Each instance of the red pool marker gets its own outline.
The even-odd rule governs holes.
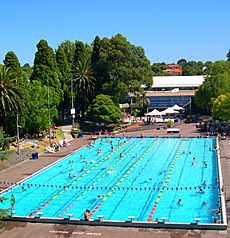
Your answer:
[[[92,211],[90,214],[90,217],[97,211],[100,206],[101,206],[102,202],[100,202]]]

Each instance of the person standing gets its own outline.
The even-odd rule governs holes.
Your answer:
[[[10,199],[11,207],[11,211],[13,211],[14,210],[14,206],[16,202],[16,200],[13,194],[12,193]]]
[[[84,219],[85,221],[89,221],[90,217],[90,211],[87,209],[84,214]]]

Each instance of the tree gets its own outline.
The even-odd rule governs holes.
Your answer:
[[[197,106],[209,112],[211,109],[213,101],[216,98],[221,94],[223,94],[230,93],[230,67],[229,62],[220,61],[216,61],[218,62],[213,63],[207,71],[207,75],[204,82],[198,89],[196,92],[195,97],[195,102]]]
[[[23,65],[22,70],[27,76],[27,80],[29,80],[30,76],[31,77],[33,70],[31,66],[27,63]]]
[[[0,160],[4,160],[5,159],[9,156],[10,152],[11,151],[4,150],[5,146],[5,144],[9,143],[10,141],[14,141],[16,137],[7,137],[7,136],[3,130],[2,126],[1,128],[0,126]]]
[[[138,82],[138,85],[146,85],[147,88],[152,85],[152,79],[153,73],[151,69],[150,63],[146,57],[143,48],[136,46],[132,45],[127,39],[120,34],[118,34],[110,39],[103,38],[100,42],[98,38],[99,58],[98,62],[93,62],[96,72],[95,72],[97,83],[98,93],[108,93],[113,97],[114,102],[118,103],[123,101],[127,95],[127,93],[132,87],[133,82]],[[111,83],[113,86],[113,90],[107,91]],[[120,91],[120,95],[113,93]],[[138,91],[142,89],[139,87],[135,87],[139,90]]]
[[[91,63],[94,68],[97,64],[100,58],[100,54],[101,38],[100,40],[99,36],[96,36],[94,40],[92,46],[93,44],[93,48],[91,58]]]
[[[182,74],[186,76],[193,75],[202,75],[204,74],[204,70],[203,70],[205,65],[204,64],[203,62],[199,61],[198,62],[194,61],[187,61],[182,64]]]
[[[111,99],[111,96],[101,94],[96,96],[92,103],[89,107],[87,111],[87,116],[89,116],[90,117],[92,121],[100,123],[108,123],[112,121],[113,122],[118,122],[121,116],[121,112],[120,108],[115,105]]]
[[[155,76],[162,76],[164,75],[163,70],[167,69],[166,68],[166,63],[162,62],[163,63],[154,63],[151,67],[153,72]]]
[[[34,66],[34,70],[31,76],[31,81],[36,80],[40,81],[43,85],[47,85],[47,80],[49,77],[49,82],[50,86],[55,88],[58,94],[62,95],[62,91],[60,89],[60,82],[58,76],[61,74],[58,70],[54,52],[53,51],[52,49],[45,40],[40,40],[37,46],[38,51],[35,53]]]
[[[93,95],[93,92],[95,84],[95,79],[93,75],[89,60],[87,60],[83,58],[82,61],[78,61],[77,65],[74,67],[73,74],[73,82],[75,91],[78,98],[78,102],[80,106],[79,109],[82,113],[84,119],[84,113],[87,107],[88,102],[92,99]]]
[[[74,58],[73,65],[75,66],[85,58],[84,52],[85,48],[84,43],[82,41],[78,41],[78,39],[75,43],[75,47]]]
[[[227,57],[227,61],[230,61],[230,48],[226,56]]]
[[[187,63],[186,59],[182,59],[178,60],[177,64],[183,65]]]
[[[61,78],[63,79],[64,78],[69,78],[71,74],[71,70],[68,64],[67,58],[64,51],[61,47],[57,47],[59,48],[56,51],[56,57],[57,67],[60,73]]]
[[[23,114],[21,120],[21,125],[24,125],[27,132],[33,134],[33,133],[37,133],[41,130],[45,130],[48,129],[49,125],[48,110],[48,87],[43,85],[42,84],[41,82],[35,80],[35,81],[31,82],[27,87],[28,93],[27,101],[27,105],[26,109]],[[57,106],[59,105],[59,97],[56,93],[54,88],[50,86],[49,90],[50,90],[49,104],[50,102],[50,125],[52,125],[54,121],[54,118],[57,118],[58,114]]]
[[[59,46],[57,50],[56,51],[56,58],[57,66],[59,70],[60,74],[60,78],[61,88],[63,91],[64,95],[63,100],[60,104],[59,107],[61,111],[62,115],[62,119],[64,119],[65,115],[65,109],[66,109],[70,107],[70,85],[71,71],[65,54],[64,50]]]
[[[40,40],[38,44],[37,45],[37,51],[35,54],[34,65],[34,69],[30,79],[31,83],[36,81],[41,82],[41,85],[45,87],[49,86],[50,92],[52,91],[55,95],[54,96],[58,102],[57,107],[59,104],[63,99],[63,91],[61,87],[60,77],[62,77],[62,75],[58,69],[56,60],[54,52],[52,49],[45,40]]]
[[[214,116],[223,120],[230,121],[230,109],[229,104],[230,106],[230,94],[225,94],[227,95],[222,94],[218,96],[213,102],[212,108],[212,112],[213,116]]]
[[[74,60],[75,49],[76,49],[75,43],[72,42],[68,40],[67,40],[63,42],[59,45],[60,49],[61,47],[65,53],[69,66],[69,68],[73,68],[72,67]]]
[[[19,61],[16,55],[13,51],[9,51],[5,56],[5,59],[3,61],[7,68],[9,68],[9,70],[11,74],[12,77],[18,77],[21,73],[22,70],[21,69]]]
[[[22,111],[23,108],[25,104],[24,99],[24,95],[25,95],[24,91],[22,87],[16,83],[16,78],[13,78],[9,68],[5,67],[7,66],[3,66],[1,67],[0,68],[0,114],[1,119],[0,121],[3,122],[4,129],[7,133],[8,132],[7,127],[8,123],[7,122],[7,117],[11,112]]]

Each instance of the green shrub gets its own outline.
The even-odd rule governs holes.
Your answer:
[[[172,120],[168,120],[170,121],[167,121],[167,124],[168,128],[171,128],[174,122]]]

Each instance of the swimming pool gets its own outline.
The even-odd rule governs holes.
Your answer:
[[[11,208],[10,197],[13,193],[16,200],[13,216],[35,216],[41,213],[43,217],[56,218],[67,218],[70,213],[72,218],[83,219],[85,210],[90,209],[91,219],[96,219],[101,216],[106,220],[126,221],[130,215],[135,221],[144,222],[151,222],[165,218],[168,222],[189,223],[194,222],[194,218],[198,218],[200,223],[213,223],[223,218],[219,209],[220,204],[216,142],[216,138],[162,138],[154,137],[134,138],[104,138],[98,139],[91,145],[86,146],[25,180],[2,193],[1,197],[9,198],[0,203],[0,208]]]

